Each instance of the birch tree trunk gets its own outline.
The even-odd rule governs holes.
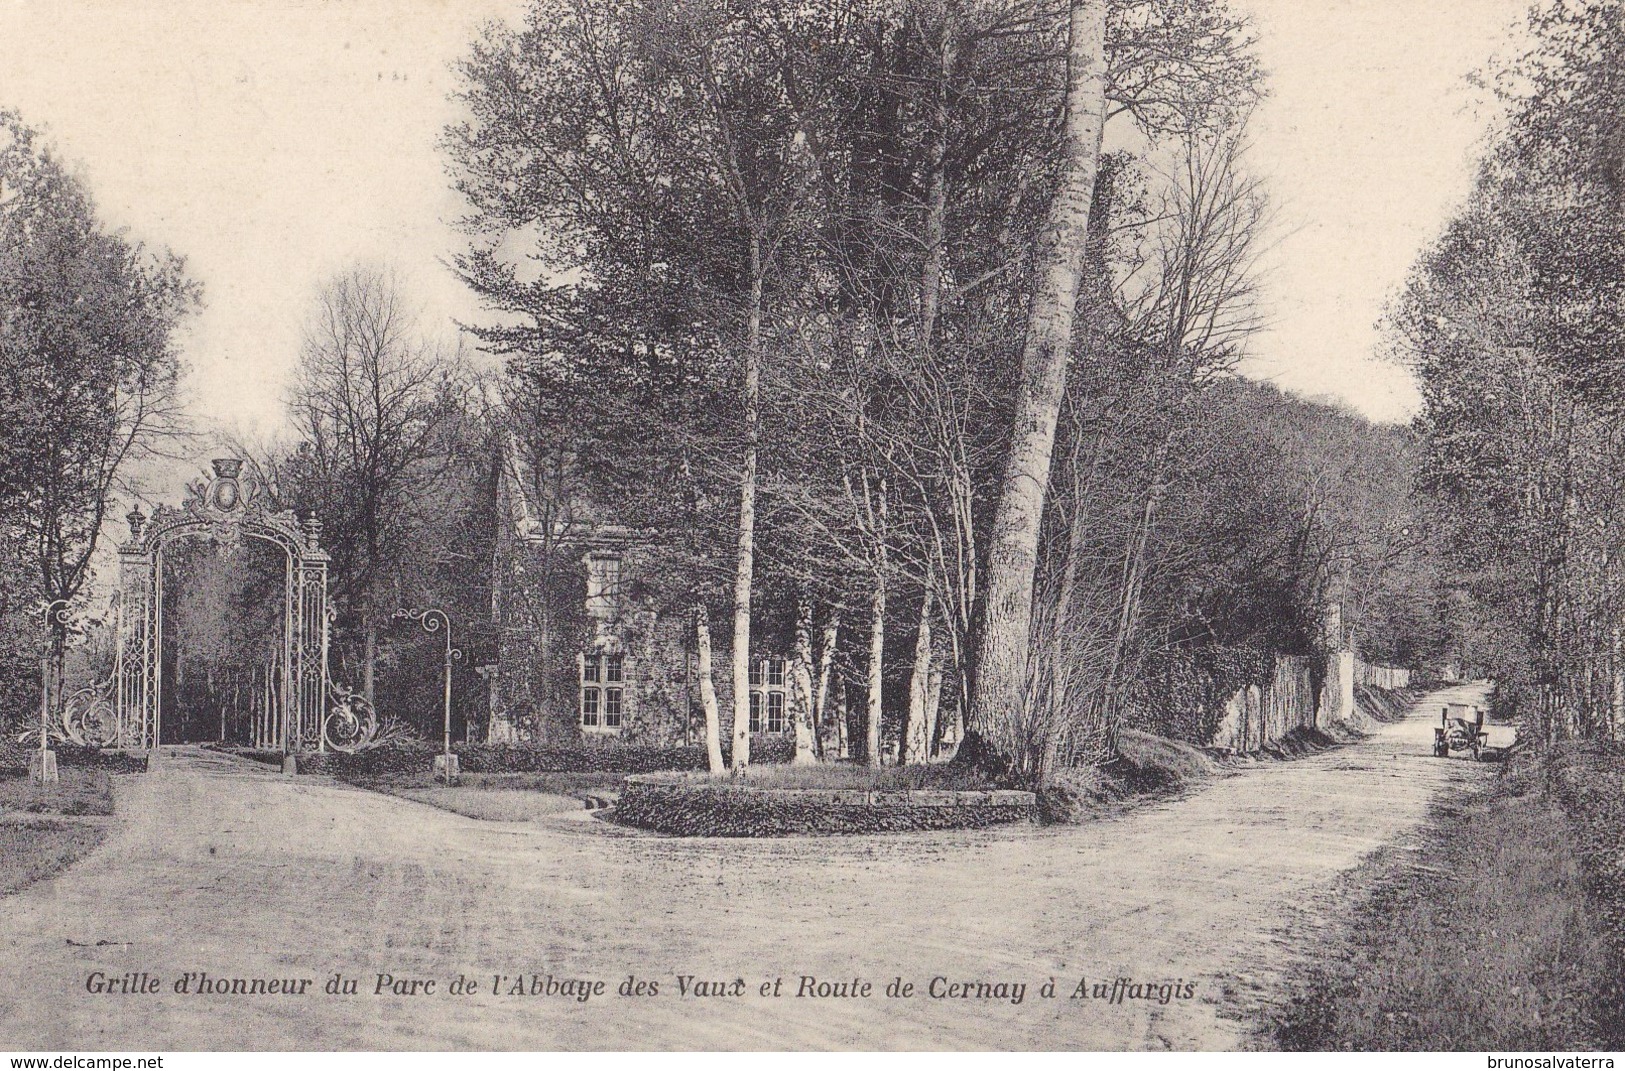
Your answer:
[[[985,594],[981,603],[972,664],[974,677],[963,760],[997,767],[1030,778],[1036,758],[1024,736],[1022,711],[1027,671],[1037,550],[1059,408],[1064,389],[1102,134],[1105,79],[1104,48],[1106,0],[1072,0],[1062,163],[1059,185],[1040,236],[1010,448],[992,527]]]
[[[701,604],[695,610],[697,659],[697,673],[705,725],[705,743],[707,751],[709,772],[714,776],[724,773],[725,767],[721,746],[719,707],[714,683],[712,644],[708,610]]]
[[[794,707],[796,745],[793,764],[806,765],[816,762],[814,738],[815,733],[812,667],[813,660],[812,639],[812,606],[804,597],[798,607],[794,641],[794,655],[791,670],[792,695]]]
[[[883,663],[887,582],[883,570],[876,574],[871,609],[871,639],[869,660],[865,754],[864,761],[872,769],[881,765],[880,749],[883,708]]]
[[[823,733],[824,727],[830,720],[831,689],[834,658],[839,635],[840,619],[840,609],[832,612],[822,632],[814,707],[814,738],[820,759],[824,757]],[[837,756],[844,757],[844,729],[837,733]]]
[[[366,611],[363,675],[363,695],[369,704],[375,703],[375,669],[377,657],[377,628],[373,616],[370,599]]]
[[[1625,646],[1622,642],[1621,629],[1617,623],[1612,626],[1610,636],[1610,695],[1608,735],[1610,739],[1618,739],[1625,726]]]
[[[900,762],[904,764],[922,764],[928,761],[931,731],[927,724],[927,709],[932,668],[932,586],[928,575],[923,597],[914,654],[914,662],[910,679],[909,704],[902,739],[902,751]]]
[[[750,753],[749,680],[751,625],[751,595],[753,580],[755,505],[759,440],[760,370],[762,339],[763,263],[760,237],[753,232],[749,246],[749,297],[744,354],[744,380],[743,397],[746,440],[740,487],[740,509],[735,580],[732,664],[733,686],[733,745],[730,765],[736,772],[748,766]]]
[[[925,251],[921,272],[920,316],[919,337],[922,353],[929,354],[933,346],[935,329],[940,311],[946,226],[947,185],[945,164],[950,120],[949,107],[950,86],[957,60],[958,39],[955,4],[949,3],[942,19],[939,56],[940,72],[933,99],[933,133],[927,150],[926,171],[926,212],[923,239]]]

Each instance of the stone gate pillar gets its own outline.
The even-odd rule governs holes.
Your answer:
[[[1354,695],[1354,654],[1349,645],[1341,614],[1341,604],[1334,602],[1325,607],[1323,619],[1323,632],[1326,657],[1324,680],[1316,711],[1316,727],[1327,728],[1334,724],[1348,724],[1357,722],[1358,718]]]

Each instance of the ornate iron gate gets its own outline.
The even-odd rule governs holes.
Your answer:
[[[130,539],[119,548],[121,581],[113,691],[115,747],[149,749],[159,745],[162,728],[163,559],[166,546],[183,537],[201,537],[232,545],[247,537],[274,544],[285,552],[284,626],[271,741],[282,751],[327,748],[324,712],[331,685],[328,673],[329,618],[327,592],[328,554],[320,547],[320,522],[314,518],[302,523],[292,510],[270,512],[258,481],[244,473],[241,459],[214,459],[212,478],[188,484],[189,496],[181,507],[159,506],[149,520],[137,508],[129,513]]]

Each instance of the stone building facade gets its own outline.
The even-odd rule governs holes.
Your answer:
[[[487,742],[500,743],[672,746],[704,744],[704,724],[692,609],[661,606],[651,575],[661,567],[646,539],[595,510],[577,505],[567,516],[539,505],[526,471],[509,457],[498,478],[498,529],[494,552],[492,618],[498,640]],[[755,739],[794,736],[795,699],[788,658],[766,650],[752,665],[750,709]],[[732,735],[732,689],[729,621],[713,622],[713,683],[717,693],[724,742]]]

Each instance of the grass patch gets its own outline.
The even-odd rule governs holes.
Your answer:
[[[619,789],[626,775],[599,773],[463,773],[456,788],[479,792],[526,791],[579,797],[587,792]],[[443,788],[428,771],[383,777],[361,777],[345,779],[359,787],[394,793],[420,789]]]
[[[448,787],[435,781],[429,772],[372,777],[356,777],[344,779],[358,787],[419,802],[476,819],[505,822],[527,821],[564,811],[583,809],[583,797],[590,792],[619,791],[625,775],[598,773],[552,773],[462,774],[457,785]]]
[[[1138,803],[1174,795],[1226,773],[1225,767],[1200,749],[1186,743],[1134,730],[1121,730],[1118,735],[1118,754],[1102,765],[1059,769],[1039,792],[1040,812],[1046,824],[1081,824],[1095,821]]]
[[[1625,745],[1589,743],[1560,747],[1549,765],[1549,787],[1566,811],[1585,875],[1586,888],[1596,908],[1597,920],[1610,946],[1613,965],[1604,988],[1597,1000],[1602,1038],[1613,1047],[1625,1047]]]
[[[1365,716],[1377,722],[1390,723],[1402,720],[1408,715],[1415,704],[1427,691],[1419,688],[1388,690],[1360,684],[1355,684],[1354,689],[1356,707]]]
[[[552,814],[583,809],[582,801],[572,796],[528,789],[498,789],[438,785],[430,787],[395,789],[391,794],[480,820],[504,822],[529,821]]]
[[[0,809],[40,814],[107,816],[113,814],[112,778],[107,771],[97,768],[68,767],[60,769],[60,779],[56,784],[42,785],[25,776],[0,779]]]
[[[0,822],[0,896],[8,895],[63,871],[93,850],[104,838],[104,830],[92,825],[62,823],[45,818],[29,822]]]
[[[1390,849],[1375,856],[1350,878],[1357,895],[1342,949],[1327,950],[1312,968],[1305,994],[1281,1013],[1272,1030],[1274,1043],[1288,1050],[1402,1051],[1427,1050],[1579,1050],[1597,1048],[1599,1003],[1611,973],[1609,949],[1562,806],[1549,790],[1545,767],[1527,758],[1514,764],[1489,787],[1434,805],[1419,852]]]
[[[1125,729],[1118,732],[1117,743],[1120,759],[1136,770],[1149,775],[1157,782],[1182,785],[1203,781],[1220,775],[1223,771],[1219,763],[1199,749],[1189,744],[1143,732]]]

